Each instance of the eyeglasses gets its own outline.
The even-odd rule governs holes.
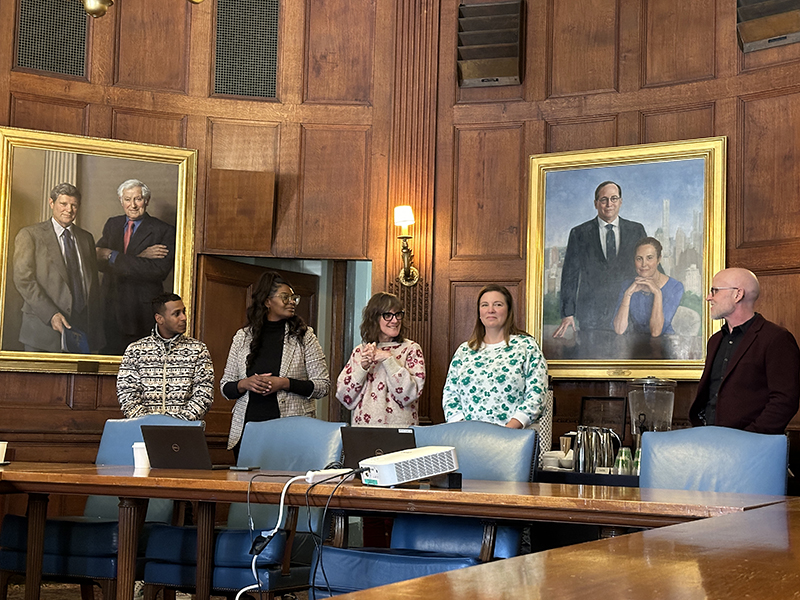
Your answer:
[[[711,287],[709,291],[711,296],[714,297],[718,291],[723,290],[737,290],[741,288],[735,287]]]
[[[273,296],[279,299],[285,304],[289,304],[291,303],[295,304],[299,304],[301,297],[298,295],[292,295],[283,293]]]
[[[597,201],[601,204],[618,204],[621,200],[622,199],[618,196],[614,196],[610,197],[600,197]]]
[[[396,318],[398,322],[403,320],[403,318],[405,313],[404,309],[395,313],[391,312],[385,312],[381,315],[384,321],[389,322],[394,318]]]

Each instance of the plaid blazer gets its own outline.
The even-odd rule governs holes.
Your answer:
[[[308,328],[301,342],[297,337],[289,335],[287,323],[284,338],[283,351],[279,376],[301,380],[311,380],[314,384],[314,392],[307,398],[282,389],[276,393],[281,416],[316,416],[316,404],[315,399],[324,397],[329,393],[330,379],[322,348],[311,327]],[[249,327],[237,330],[232,342],[223,376],[220,382],[220,388],[225,398],[224,386],[229,382],[238,381],[246,378],[246,363],[252,337]],[[233,448],[241,437],[249,398],[249,390],[238,398],[227,398],[236,401],[232,410],[233,414],[227,449]]]

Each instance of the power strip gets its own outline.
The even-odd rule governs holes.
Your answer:
[[[327,469],[312,471],[308,471],[305,476],[306,483],[311,484],[317,483],[322,481],[339,482],[343,476],[350,475],[348,479],[352,479],[355,476],[354,469]]]

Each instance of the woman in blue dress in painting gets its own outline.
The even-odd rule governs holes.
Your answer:
[[[674,334],[672,320],[682,299],[684,289],[682,283],[660,271],[659,266],[662,253],[662,244],[654,237],[645,237],[637,242],[634,255],[637,278],[623,282],[613,322],[614,331],[620,335],[628,332],[649,334],[653,337]]]

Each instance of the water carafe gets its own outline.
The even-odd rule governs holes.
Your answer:
[[[674,394],[676,382],[672,380],[649,377],[641,379],[632,380],[629,384],[628,399],[631,421],[631,433],[638,442],[643,431],[666,431],[671,429],[672,418],[674,406]]]

